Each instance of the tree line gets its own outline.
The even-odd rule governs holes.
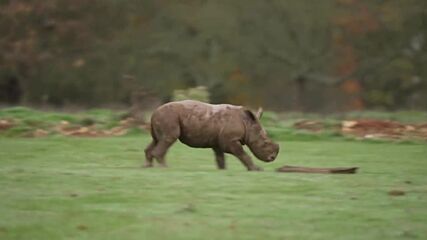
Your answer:
[[[248,0],[188,0],[184,1],[116,0],[71,1],[61,0],[5,0],[0,3],[0,102],[14,104],[48,104],[58,106],[75,105],[96,106],[108,103],[130,104],[134,95],[149,93],[165,101],[172,98],[173,90],[204,86],[208,89],[211,102],[224,102],[254,105],[262,104],[272,109],[310,111],[334,111],[379,108],[392,110],[401,108],[422,109],[427,108],[427,74],[426,70],[427,4],[425,0],[321,0],[270,0],[266,1]]]

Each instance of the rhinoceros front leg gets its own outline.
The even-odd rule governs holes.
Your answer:
[[[220,170],[226,169],[226,166],[224,152],[221,150],[217,148],[214,148],[213,150],[215,154],[216,161],[218,169],[222,169]]]
[[[243,147],[239,141],[234,141],[230,143],[229,148],[229,152],[238,158],[247,169],[249,171],[260,171],[264,170],[262,168],[255,165],[252,161],[250,156],[244,151]]]

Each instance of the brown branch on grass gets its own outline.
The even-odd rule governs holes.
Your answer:
[[[322,168],[306,167],[290,166],[286,165],[282,167],[277,169],[278,172],[286,172],[311,173],[317,173],[336,174],[353,174],[357,172],[358,167],[348,167],[328,168]]]

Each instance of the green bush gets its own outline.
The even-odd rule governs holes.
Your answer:
[[[192,100],[196,100],[204,102],[209,102],[209,95],[210,97],[208,90],[205,86],[199,86],[197,87],[185,89],[180,89],[174,90],[173,95],[173,100],[176,101],[191,99]]]

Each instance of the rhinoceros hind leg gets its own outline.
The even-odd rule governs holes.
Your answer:
[[[153,138],[153,141],[149,144],[145,150],[145,153],[146,159],[145,163],[143,167],[147,168],[152,167],[153,167],[153,157],[152,152],[156,145],[156,142]]]
[[[152,135],[154,140],[156,140],[156,144],[150,152],[151,156],[155,158],[161,167],[167,167],[165,159],[166,154],[171,145],[179,138],[180,134],[180,127],[177,119],[175,122],[174,119],[168,118],[161,118],[157,119],[152,117]]]
[[[156,158],[157,162],[159,163],[160,167],[167,167],[166,161],[165,160],[165,156],[167,152],[170,147],[177,139],[176,137],[175,139],[161,140],[159,141],[151,152],[153,157]]]

